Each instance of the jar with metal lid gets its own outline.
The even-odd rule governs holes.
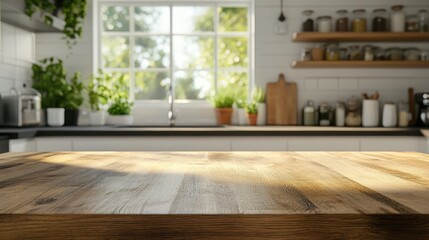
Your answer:
[[[387,30],[387,13],[386,9],[375,9],[373,12],[374,18],[373,16],[372,27],[372,31],[375,32],[386,32]]]
[[[386,60],[386,51],[383,49],[379,47],[375,47],[377,48],[374,48],[374,60],[376,60],[381,61]]]
[[[349,22],[348,11],[346,10],[339,10],[337,11],[336,28],[336,32],[348,32],[349,30]]]
[[[394,48],[390,48],[386,49],[387,54],[387,58],[388,60],[397,61],[401,61],[403,58],[403,52],[401,48],[393,47]]]
[[[306,126],[315,126],[316,124],[316,110],[313,101],[308,101],[306,105],[304,106],[303,111],[303,125]]]
[[[418,12],[419,18],[419,31],[422,32],[429,32],[429,18],[428,11],[424,9],[423,9]]]
[[[359,111],[360,107],[360,103],[358,99],[357,98],[353,96],[347,103],[347,108],[348,112],[346,118],[346,125],[350,127],[356,127],[361,126],[362,122],[362,118],[360,113]]]
[[[406,18],[406,25],[405,27],[407,32],[418,32],[420,30],[419,17],[416,15],[408,15]]]
[[[408,49],[404,49],[404,56],[405,60],[410,61],[419,61],[420,59],[420,50],[417,48],[406,48]]]
[[[362,9],[356,9],[358,10],[354,10],[353,13],[354,17],[352,23],[352,31],[355,32],[366,32],[367,23],[366,14],[366,10]]]
[[[318,32],[332,32],[332,17],[328,16],[322,16],[317,18],[317,24]]]
[[[362,54],[360,49],[359,46],[355,45],[353,45],[348,47],[348,52],[349,60],[353,61],[357,61],[362,60]]]
[[[339,50],[340,60],[344,61],[347,60],[348,60],[348,52],[347,48],[340,48]]]
[[[314,30],[314,21],[312,17],[312,16],[314,12],[313,10],[304,10],[302,13],[302,31],[305,32],[313,32]]]
[[[363,47],[364,51],[364,60],[367,61],[373,61],[374,59],[373,46],[368,45]]]
[[[423,61],[429,61],[429,50],[422,50],[420,54],[420,60]]]
[[[319,126],[331,126],[333,121],[333,113],[332,108],[329,104],[325,103],[322,103],[319,107],[319,116],[318,118],[319,122]]]
[[[409,126],[410,116],[409,110],[409,106],[408,102],[400,102],[398,108],[398,126],[401,127],[407,127]]]
[[[313,61],[321,61],[325,60],[325,45],[321,44],[316,44],[316,45],[311,51],[311,57]]]
[[[312,50],[309,48],[304,48],[306,49],[302,49],[301,56],[301,60],[304,61],[310,61],[311,59],[311,54]]]
[[[402,5],[396,5],[391,7],[392,11],[390,19],[391,32],[404,32],[405,30],[405,19],[404,6]]]
[[[339,44],[335,43],[331,43],[333,44],[329,44],[326,49],[326,60],[329,61],[339,61],[340,59]]]

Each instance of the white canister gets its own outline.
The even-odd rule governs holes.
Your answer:
[[[392,6],[392,10],[390,22],[391,28],[391,32],[404,32],[405,30],[405,14],[403,10],[404,6],[400,5],[394,5],[396,6]]]
[[[391,103],[388,103],[384,105],[383,110],[383,116],[382,121],[383,127],[396,127],[397,125],[397,109],[395,104]]]
[[[266,125],[266,104],[264,103],[258,103],[258,112],[257,125],[263,126]]]
[[[133,125],[133,116],[131,115],[108,115],[107,119],[107,123],[108,125],[121,126],[129,126]]]
[[[379,101],[377,100],[369,99],[365,99],[364,101],[363,99],[362,118],[362,123],[363,127],[378,127],[379,125]]]
[[[332,32],[332,17],[328,16],[322,16],[317,18],[317,24],[318,32]]]
[[[105,117],[106,113],[103,111],[94,111],[89,113],[89,122],[91,126],[101,126],[105,125]]]
[[[48,108],[47,111],[47,122],[48,126],[55,127],[59,127],[64,125],[65,121],[65,109],[63,108]]]
[[[239,108],[235,107],[237,106],[235,105],[234,104],[233,109],[231,123],[233,125],[239,125],[239,121],[238,112]]]
[[[337,127],[341,127],[345,126],[345,107],[344,103],[340,102],[336,104],[335,115],[336,117],[335,122]]]
[[[239,125],[244,126],[244,125],[248,125],[248,120],[246,110],[244,108],[240,108],[239,110],[238,108],[238,121]]]

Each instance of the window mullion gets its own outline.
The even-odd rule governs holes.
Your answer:
[[[175,81],[173,67],[174,69],[174,58],[173,49],[174,45],[173,38],[173,6],[171,3],[170,8],[170,34],[169,32],[170,40],[170,70],[169,68],[170,76],[170,83],[172,87],[172,91],[173,90],[171,94],[172,94],[173,99],[175,99]]]
[[[130,5],[129,7],[130,15],[130,33],[131,33],[129,37],[130,39],[130,47],[129,51],[130,57],[130,86],[129,88],[131,101],[135,101],[135,85],[136,81],[135,76],[135,58],[134,54],[135,44],[135,37],[133,34],[135,30],[135,18],[134,13],[135,15],[134,9],[134,5]]]

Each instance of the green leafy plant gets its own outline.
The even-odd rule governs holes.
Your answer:
[[[256,87],[253,93],[253,100],[257,103],[265,103],[265,93],[263,89],[261,88]]]
[[[233,105],[236,101],[235,92],[229,88],[221,88],[223,89],[218,89],[217,93],[214,96],[212,100],[213,104],[215,107],[216,108],[232,108]]]
[[[86,88],[88,95],[89,103],[92,111],[99,111],[101,106],[103,105],[107,105],[109,103],[109,99],[112,93],[111,92],[110,86],[112,82],[112,74],[107,73],[103,73],[103,71],[99,69],[98,75],[95,75],[91,76],[90,80]]]
[[[245,88],[240,88],[236,91],[235,95],[236,97],[235,104],[237,108],[241,109],[245,108],[247,99],[247,89]]]
[[[65,18],[64,17],[65,24],[63,32],[66,36],[67,42],[69,46],[70,46],[76,43],[76,39],[82,36],[83,23],[85,19],[86,15],[86,10],[87,4],[86,0],[55,0],[55,4],[49,0],[25,0],[25,13],[31,18],[38,8],[50,14],[54,14],[56,7],[61,7],[60,11],[61,10],[64,14]],[[44,20],[46,24],[51,25],[53,24],[53,20],[51,16],[45,13]]]
[[[257,114],[258,112],[257,103],[253,101],[252,102],[246,105],[246,112],[249,114]]]
[[[116,80],[114,80],[111,86],[111,92],[109,99],[111,102],[108,112],[111,115],[128,115],[130,114],[133,103],[128,100],[129,96],[129,90],[128,86],[124,77],[124,75],[123,75]]]
[[[41,93],[42,97],[42,108],[48,108],[63,107],[70,110],[77,110],[83,101],[82,92],[83,88],[83,84],[79,82],[80,74],[76,72],[68,84],[67,80],[67,76],[62,60],[54,58],[47,58],[42,60],[41,60],[39,64],[33,64],[32,68],[33,72],[32,79],[33,77],[33,87]]]

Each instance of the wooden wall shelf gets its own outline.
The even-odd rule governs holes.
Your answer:
[[[429,62],[419,61],[294,61],[292,64],[292,68],[429,68]]]
[[[332,32],[328,33],[310,32],[301,32],[293,34],[293,41],[296,42],[429,42],[429,33],[411,32],[398,33],[386,32],[368,32],[364,33],[344,32]]]

